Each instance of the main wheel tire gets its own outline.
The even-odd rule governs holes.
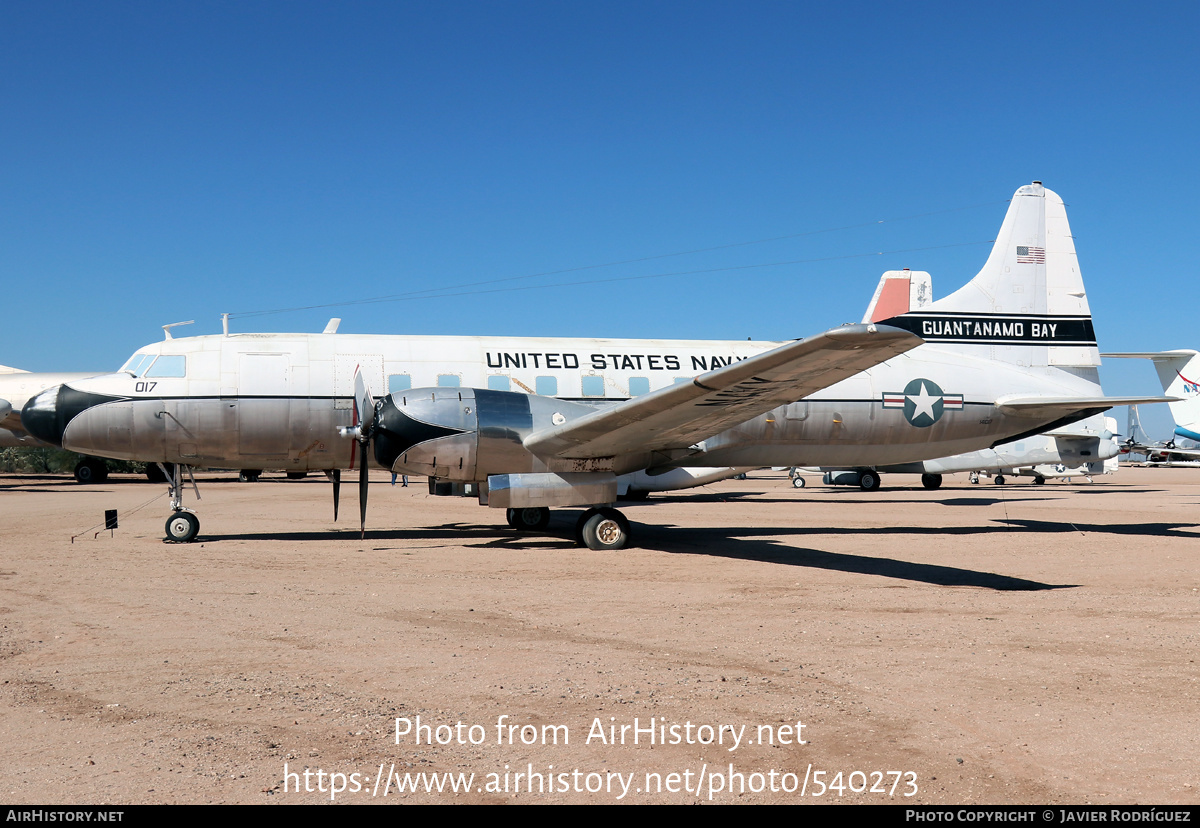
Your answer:
[[[619,511],[607,508],[591,510],[581,518],[580,534],[583,544],[590,549],[599,551],[623,549],[627,545],[630,533],[628,521]]]
[[[1005,483],[1005,479],[1003,475],[996,475],[993,481],[995,485],[1002,485]]]
[[[805,487],[805,481],[803,477],[797,474],[792,480],[792,484],[794,488],[800,489]]]
[[[872,471],[865,471],[860,474],[860,488],[865,491],[874,491],[879,489],[881,485],[881,481],[879,475]]]
[[[938,474],[922,474],[921,481],[924,488],[933,490],[934,489],[938,489],[942,485],[943,479],[942,475]]]
[[[647,500],[650,492],[646,490],[630,489],[625,494],[619,498],[622,500],[634,502],[639,502]]]
[[[239,482],[257,482],[262,472],[261,470],[241,470],[239,473]]]
[[[187,543],[194,540],[199,530],[199,520],[193,513],[181,511],[173,514],[167,519],[165,527],[166,533],[166,540],[179,543]]]
[[[287,479],[292,480],[298,480],[306,478],[308,472],[304,471],[290,471],[286,473]]]
[[[77,482],[83,484],[100,483],[106,481],[108,474],[107,465],[101,460],[97,458],[84,458],[79,461],[74,470],[74,476]]]
[[[520,531],[541,531],[547,527],[550,519],[550,512],[548,508],[540,507],[512,509],[506,510],[506,518],[509,526]]]
[[[1047,482],[1045,477],[1038,476],[1033,479],[1033,485],[1043,485]]]

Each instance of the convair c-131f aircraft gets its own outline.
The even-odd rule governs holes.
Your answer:
[[[593,549],[619,549],[629,542],[629,523],[612,505],[622,476],[634,475],[633,488],[657,491],[705,481],[692,470],[725,477],[742,468],[779,465],[838,466],[911,462],[985,448],[1093,415],[1114,405],[1162,399],[1104,397],[1096,370],[1099,358],[1088,305],[1062,200],[1038,182],[1017,190],[985,267],[967,286],[927,307],[874,324],[849,325],[787,343],[278,334],[236,334],[170,339],[140,349],[117,374],[74,382],[44,392],[23,407],[22,422],[38,438],[99,456],[176,464],[167,539],[192,540],[199,519],[182,505],[182,475],[187,467],[326,469],[336,482],[338,470],[360,467],[360,520],[365,526],[366,472],[360,457],[370,449],[378,465],[396,472],[478,484],[481,504],[506,509],[511,526],[542,528],[552,507],[589,507],[577,524],[578,539]]]

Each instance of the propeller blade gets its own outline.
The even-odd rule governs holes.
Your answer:
[[[332,484],[333,493],[334,521],[336,522],[338,517],[340,494],[340,488],[341,478],[340,469],[335,469],[330,473],[330,477]]]
[[[364,441],[361,445],[362,449],[360,461],[359,494],[360,518],[360,538],[365,538],[365,520],[367,508],[368,484],[368,466],[367,449],[368,443]]]
[[[357,407],[360,433],[364,438],[369,434],[375,418],[375,403],[360,368],[356,366],[355,377],[355,403]]]

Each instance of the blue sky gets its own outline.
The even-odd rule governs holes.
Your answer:
[[[344,332],[784,339],[858,320],[883,269],[928,269],[938,297],[966,282],[983,263],[1014,189],[1039,179],[1066,200],[1101,346],[1112,351],[1200,347],[1190,314],[1198,183],[1196,159],[1199,6],[1191,2],[1134,8],[1118,3],[575,3],[49,2],[0,5],[0,271],[9,308],[3,363],[33,370],[113,369],[169,322],[196,319],[186,333],[218,333],[220,312],[234,312],[234,330],[319,330],[336,314]],[[1158,393],[1150,364],[1116,362],[1101,369],[1108,393]],[[256,316],[248,313],[399,295],[402,300]],[[428,299],[431,288],[457,295]]]

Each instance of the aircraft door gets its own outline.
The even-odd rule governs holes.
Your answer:
[[[244,353],[239,355],[238,388],[236,407],[238,451],[241,455],[259,458],[267,456],[288,457],[291,441],[291,422],[292,368],[289,355],[285,353]]]

